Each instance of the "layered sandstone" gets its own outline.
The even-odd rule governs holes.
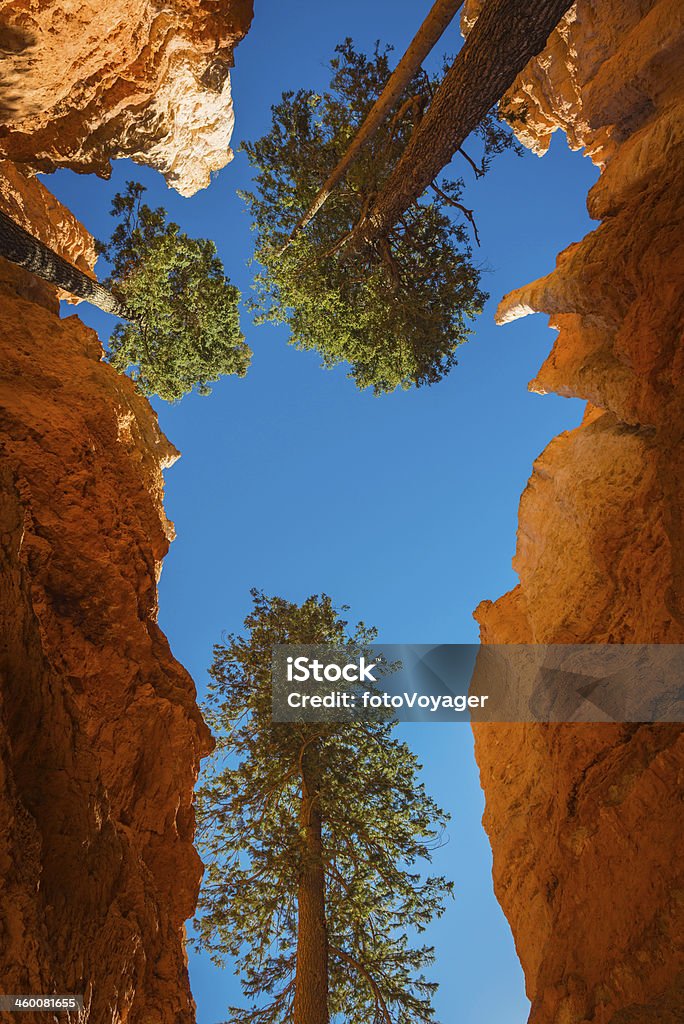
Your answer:
[[[504,297],[497,314],[500,323],[536,311],[548,313],[558,333],[552,352],[530,387],[589,400],[582,426],[557,437],[539,457],[521,503],[515,567],[520,585],[494,603],[485,600],[476,611],[485,643],[684,642],[682,491],[684,475],[683,217],[683,11],[671,0],[579,0],[550,39],[546,51],[526,68],[512,91],[512,104],[526,113],[519,137],[542,154],[553,130],[564,130],[572,146],[585,148],[602,170],[588,198],[589,211],[600,223],[596,230],[560,255],[555,272]],[[495,889],[511,924],[525,973],[533,1024],[675,1024],[683,1013],[682,960],[681,792],[684,746],[681,727],[636,725],[521,725],[478,727],[475,745],[486,797],[485,824],[493,845]]]
[[[233,157],[229,146],[234,121],[230,79],[234,47],[248,30],[252,16],[252,0],[106,0],[80,0],[75,5],[53,0],[38,3],[21,0],[0,0],[0,113],[0,156],[45,172],[61,167],[108,176],[112,158],[127,157],[158,169],[181,194],[190,195],[209,184],[211,173],[223,167]]]
[[[195,1018],[184,951],[184,923],[194,910],[202,868],[193,846],[193,790],[200,758],[210,750],[211,737],[198,711],[193,681],[173,657],[156,623],[158,574],[173,531],[162,506],[162,471],[178,454],[160,432],[150,404],[104,362],[98,337],[74,316],[59,319],[59,297],[52,287],[0,259],[0,965],[3,992],[84,993],[85,1011],[78,1021],[98,1024],[190,1024]],[[229,159],[233,117],[229,76],[233,47],[250,26],[252,0],[176,3],[141,0],[69,4],[0,0],[0,88],[3,116],[0,131],[0,208],[83,271],[93,273],[93,239],[32,173],[62,167],[108,175],[110,159],[127,156],[157,168],[185,195],[200,189]]]
[[[162,472],[178,455],[160,431],[152,408],[129,381],[103,362],[99,338],[74,315],[61,319],[54,289],[0,259],[0,818],[0,974],[3,992],[84,993],[86,1010],[79,1020],[93,1024],[190,1024],[194,1019],[183,944],[185,920],[193,913],[202,868],[193,846],[192,794],[200,757],[210,749],[210,736],[197,708],[193,681],[175,660],[156,622],[158,574],[173,531],[162,507]],[[38,182],[6,168],[0,199],[28,228],[74,262],[92,263],[92,239]],[[47,1019],[45,1015],[26,1015],[27,1022]]]

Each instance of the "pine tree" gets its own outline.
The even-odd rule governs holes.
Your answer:
[[[245,375],[252,355],[240,330],[238,309],[240,294],[226,277],[212,240],[189,238],[176,224],[167,222],[164,208],[152,209],[142,202],[144,186],[128,181],[125,192],[114,196],[111,213],[120,219],[108,243],[97,242],[98,251],[111,262],[111,274],[101,283],[74,266],[0,211],[0,256],[22,267],[41,278],[121,319],[111,335],[108,359],[121,373],[130,370],[141,392],[174,401],[195,388],[202,394],[209,394],[209,384],[224,374]]]
[[[366,244],[385,238],[406,210],[414,204],[459,151],[468,137],[499,102],[529,61],[543,50],[551,33],[575,0],[487,0],[464,44],[442,81],[425,116],[409,141],[403,154],[357,225],[355,238],[349,243]]]
[[[111,214],[119,220],[108,243],[98,242],[98,251],[108,259],[112,271],[104,283],[121,300],[128,317],[114,329],[109,344],[108,360],[121,372],[129,371],[143,393],[174,401],[196,388],[199,394],[209,394],[211,382],[226,374],[246,375],[251,355],[239,327],[239,291],[226,277],[213,241],[188,237],[174,222],[168,222],[163,207],[153,209],[141,201],[146,188],[136,182],[128,182],[125,192],[113,197]]]
[[[199,794],[200,848],[208,868],[196,923],[200,944],[221,964],[227,955],[238,962],[248,1008],[230,1008],[234,1024],[326,1024],[332,1017],[353,1024],[425,1024],[433,1019],[432,997],[437,985],[423,976],[434,952],[415,938],[435,915],[440,916],[451,885],[442,877],[423,877],[417,867],[439,840],[446,818],[418,781],[420,766],[406,745],[392,736],[393,724],[385,720],[337,724],[273,723],[271,715],[271,657],[274,644],[322,644],[357,651],[372,641],[376,633],[361,623],[351,632],[328,596],[312,596],[300,605],[252,591],[254,603],[242,636],[232,635],[215,647],[208,716],[219,742]]]
[[[329,175],[309,207],[299,220],[292,233],[291,238],[305,228],[321,208],[375,134],[393,112],[398,102],[462,4],[464,0],[435,0],[419,29],[401,60],[392,73],[379,96],[369,111],[350,145]]]
[[[92,277],[62,257],[0,210],[0,256],[74,296],[85,300],[106,312],[124,318],[130,315],[121,300]]]
[[[322,95],[308,89],[285,93],[273,108],[272,129],[263,138],[242,145],[256,171],[253,191],[244,193],[256,228],[256,259],[265,268],[255,277],[257,321],[287,322],[294,346],[319,352],[326,368],[345,361],[358,388],[371,387],[376,394],[436,383],[455,365],[457,348],[470,336],[472,319],[480,312],[486,297],[480,287],[480,269],[473,259],[470,231],[474,229],[473,213],[462,202],[464,179],[435,180],[382,237],[357,247],[348,245],[395,167],[441,79],[416,70],[396,103],[396,108],[361,149],[345,175],[304,231],[296,232],[296,225],[344,154],[391,77],[389,50],[377,47],[370,57],[357,52],[349,39],[338,47],[331,65],[331,85]],[[491,115],[484,116],[476,129],[482,159],[470,162],[483,174],[494,154],[513,144],[511,133]]]

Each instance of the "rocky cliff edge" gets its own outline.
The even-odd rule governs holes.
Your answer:
[[[100,341],[75,315],[61,317],[55,289],[0,259],[0,877],[0,971],[3,992],[84,994],[80,1024],[192,1024],[196,1016],[187,976],[184,923],[194,910],[202,868],[193,844],[193,791],[200,759],[212,745],[198,709],[193,681],[173,657],[157,622],[157,581],[173,530],[164,513],[162,471],[179,455],[159,430],[154,412],[132,383],[103,362]],[[0,206],[16,220],[86,272],[93,273],[93,239],[32,173],[62,167],[108,175],[110,159],[126,155],[159,169],[182,194],[192,194],[229,160],[233,120],[229,75],[233,46],[248,30],[253,6],[245,0],[185,3],[29,4],[8,0],[0,5],[2,127],[0,137]],[[27,1024],[47,1017],[26,1013]]]
[[[525,117],[517,129],[523,142],[541,155],[553,131],[562,130],[574,148],[585,148],[602,172],[587,201],[598,228],[563,252],[549,276],[515,290],[501,301],[499,323],[535,312],[546,312],[559,335],[530,388],[588,400],[583,424],[555,438],[537,460],[521,501],[515,568],[521,581],[513,591],[476,609],[483,640],[492,643],[680,643],[684,641],[682,485],[684,478],[683,212],[684,10],[675,0],[579,0],[552,35],[543,54],[528,65],[510,93],[511,106]],[[495,889],[512,928],[532,1005],[530,1024],[675,1024],[683,1008],[681,940],[682,929],[681,812],[684,748],[681,726],[607,725],[477,726],[476,751],[486,798],[485,825],[493,845]],[[465,16],[467,29],[481,4],[469,4]]]

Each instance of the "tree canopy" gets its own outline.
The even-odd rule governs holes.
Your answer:
[[[176,223],[168,222],[164,208],[152,209],[143,202],[144,186],[128,181],[125,192],[115,195],[110,213],[120,219],[108,243],[98,243],[98,250],[111,264],[111,275],[103,282],[124,305],[128,319],[116,326],[110,339],[108,359],[119,372],[129,371],[143,393],[174,401],[196,388],[201,395],[210,393],[210,383],[225,374],[245,375],[252,355],[240,330],[238,307],[240,294],[226,277],[212,240],[189,238]]]
[[[455,351],[470,333],[470,324],[487,297],[480,287],[480,268],[474,263],[470,234],[475,220],[461,201],[465,182],[460,178],[437,181],[407,209],[388,233],[368,244],[350,240],[400,158],[411,135],[441,78],[418,71],[413,77],[391,117],[382,125],[305,231],[289,239],[299,219],[346,150],[391,74],[390,49],[377,46],[371,56],[359,54],[349,39],[336,48],[329,89],[321,94],[305,89],[285,93],[273,109],[272,128],[263,138],[242,144],[255,171],[254,191],[244,193],[256,228],[256,258],[264,267],[256,276],[257,298],[254,305],[260,321],[287,322],[293,345],[319,351],[325,367],[346,361],[358,388],[372,387],[376,394],[440,381],[455,362]],[[495,153],[512,144],[510,134],[490,113],[478,126],[483,158],[471,163],[482,173]]]
[[[351,1024],[423,1024],[433,1019],[432,997],[437,986],[423,976],[434,952],[415,938],[434,915],[441,915],[451,884],[441,877],[424,877],[416,865],[428,859],[448,818],[427,794],[419,778],[420,765],[407,746],[392,736],[393,724],[385,719],[337,724],[273,723],[271,708],[271,661],[273,645],[284,643],[330,644],[357,652],[374,639],[375,631],[360,624],[352,631],[328,596],[312,596],[299,605],[253,590],[254,608],[245,621],[245,635],[232,635],[215,647],[207,717],[219,741],[198,796],[200,849],[207,867],[196,924],[200,943],[220,964],[227,955],[237,961],[249,1007],[231,1010],[231,1021],[241,1024],[310,1024],[338,1016]]]

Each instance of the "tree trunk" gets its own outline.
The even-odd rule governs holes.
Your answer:
[[[298,889],[298,921],[294,1016],[294,1024],[328,1024],[328,941],[325,911],[325,881],[322,844],[322,819],[316,771],[311,764],[310,756],[306,751],[302,758],[302,798],[300,812],[300,824],[304,839],[303,860]]]
[[[131,315],[115,296],[96,281],[63,258],[12,220],[4,212],[0,211],[0,255],[9,261],[23,267],[35,275],[73,295],[86,300],[106,312],[125,319],[131,319]]]
[[[332,192],[359,157],[363,149],[387,118],[410,82],[447,27],[462,4],[464,0],[436,0],[399,64],[389,79],[384,89],[369,112],[349,147],[329,176],[307,211],[299,221],[290,236],[290,242],[308,225],[322,207]]]
[[[374,241],[385,235],[396,223],[401,215],[423,194],[433,180],[450,161],[468,136],[509,88],[530,59],[542,51],[550,34],[574,0],[486,0],[482,11],[429,107],[413,134],[400,160],[362,223],[354,234],[356,240]]]

